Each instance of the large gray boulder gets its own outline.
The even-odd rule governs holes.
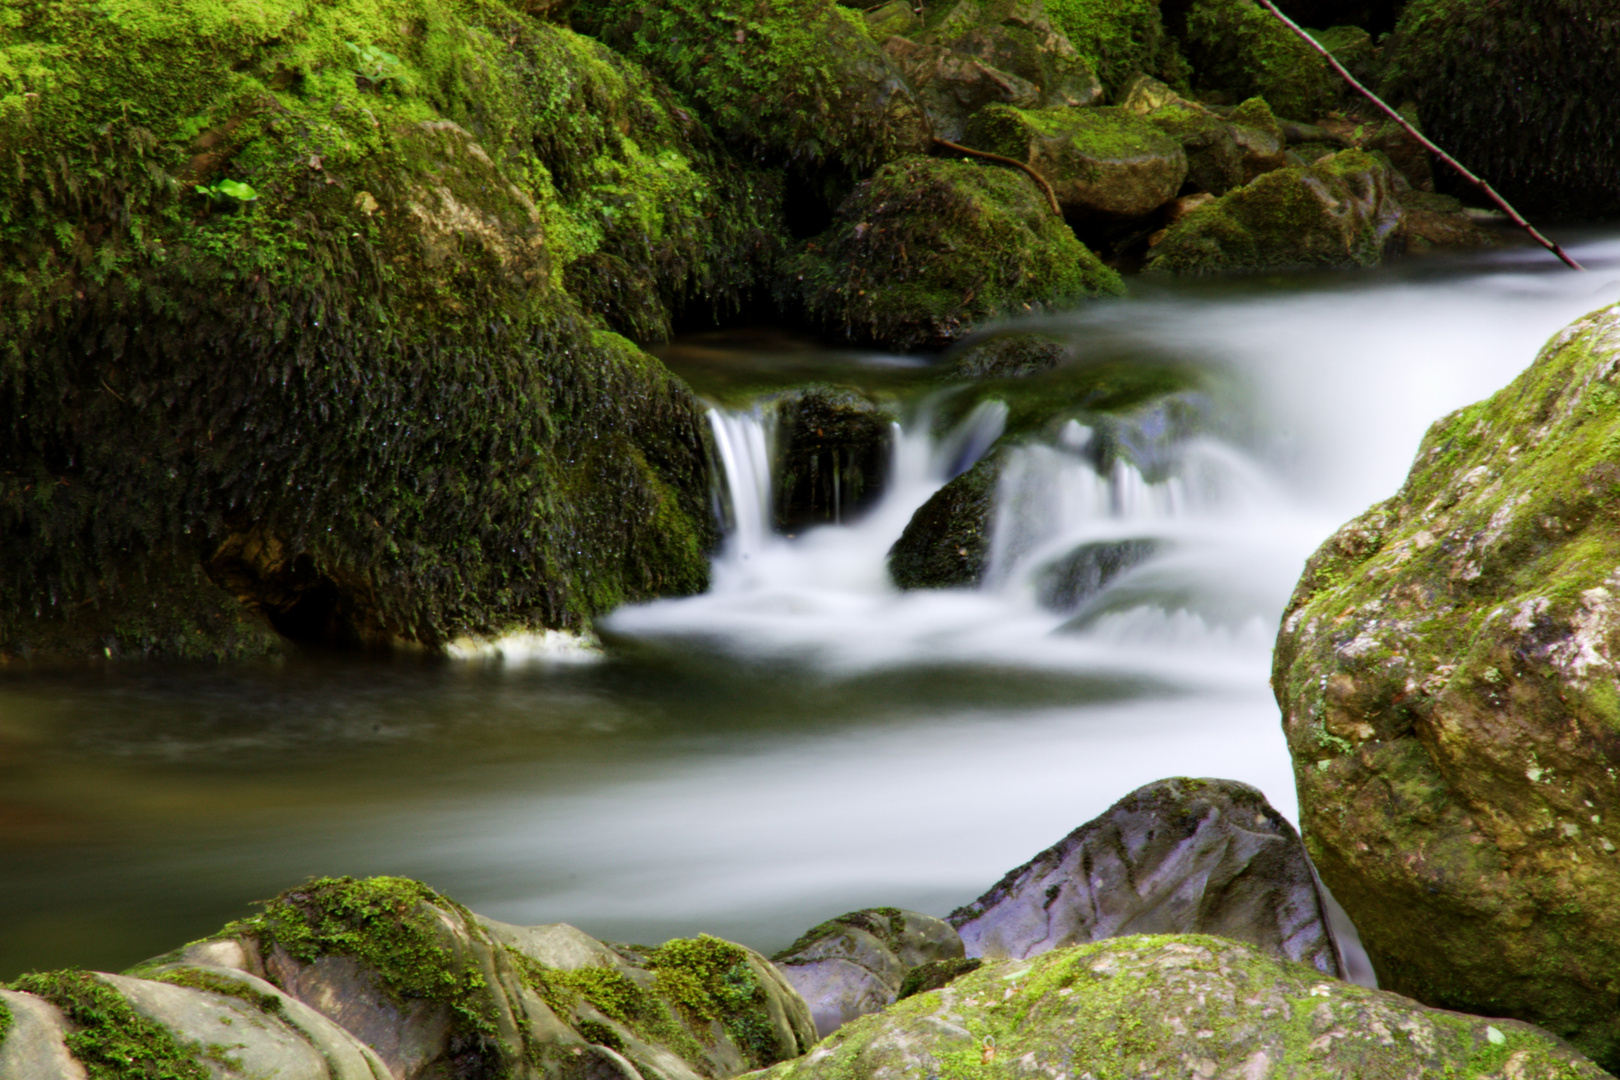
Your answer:
[[[0,989],[0,1062],[0,1078],[40,1078],[44,1080],[86,1080],[86,1070],[69,1052],[64,1040],[68,1030],[67,1021],[60,1009],[35,995]]]
[[[848,913],[813,928],[772,959],[775,965],[809,1005],[819,1036],[824,1037],[857,1017],[882,1010],[895,1001],[910,972],[926,964],[964,958],[962,940],[948,923],[937,918],[896,908],[876,908]]]
[[[1026,958],[1055,948],[1133,934],[1212,934],[1250,943],[1269,954],[1308,965],[1322,974],[1339,978],[1342,968],[1312,867],[1296,832],[1253,787],[1231,780],[1172,778],[1144,786],[1005,877],[978,900],[950,914],[970,956]]]
[[[1180,1080],[1416,1080],[1429,1077],[1600,1080],[1608,1074],[1548,1033],[1525,1023],[1434,1010],[1394,994],[1324,978],[1313,968],[1284,961],[1248,945],[1207,936],[1137,936],[1057,950],[1032,959],[989,963],[940,989],[906,998],[883,1013],[851,1023],[806,1055],[758,1075],[760,1080],[955,1080],[1078,1080],[1102,1078],[1176,1078]]]

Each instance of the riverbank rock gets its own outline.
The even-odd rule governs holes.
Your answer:
[[[814,525],[852,521],[877,502],[885,489],[896,426],[895,414],[851,389],[828,386],[812,386],[785,394],[773,403],[778,423],[774,482],[776,528],[790,534]]]
[[[982,582],[988,563],[996,490],[1004,455],[994,452],[937,490],[916,512],[887,555],[887,563],[891,579],[900,589],[943,588],[974,588]]]
[[[847,1077],[923,1080],[933,1077],[1049,1078],[1054,1077],[1291,1077],[1309,1080],[1349,1077],[1513,1076],[1529,1080],[1598,1080],[1607,1074],[1556,1039],[1531,1025],[1429,1009],[1404,997],[1325,978],[1312,968],[1276,959],[1250,946],[1212,936],[1132,936],[1050,952],[1035,959],[988,963],[940,989],[907,998],[880,1014],[856,1020],[801,1058],[760,1073],[761,1080],[842,1080]]]
[[[818,1036],[823,1038],[856,1017],[880,1011],[895,1001],[911,972],[924,965],[964,960],[962,941],[948,923],[936,918],[896,908],[877,908],[848,913],[813,928],[771,959],[791,986],[804,998],[814,1019]]]
[[[2,1075],[39,1080],[128,1075],[133,1064],[174,1080],[358,1080],[504,1076],[520,1080],[591,1077],[595,1080],[720,1080],[803,1053],[816,1039],[808,1008],[772,965],[757,953],[715,938],[676,939],[654,948],[606,945],[567,925],[519,927],[482,919],[415,881],[319,879],[266,903],[264,913],[122,975],[72,971],[25,975],[0,997],[13,1019],[11,1034],[0,1043],[0,1063],[23,1062],[27,1070]]]
[[[1144,73],[1175,85],[1184,85],[1190,71],[1173,38],[1167,33],[1158,0],[1046,0],[1045,8],[1052,21],[1063,31],[1080,55],[1100,77],[1110,101],[1119,97],[1135,76]]]
[[[1620,652],[1620,541],[1613,525],[1616,447],[1620,445],[1620,308],[1609,307],[1577,321],[1554,337],[1526,371],[1495,396],[1441,419],[1428,431],[1401,492],[1344,526],[1312,557],[1285,614],[1274,657],[1273,682],[1295,766],[1304,833],[1324,880],[1355,921],[1382,985],[1436,1005],[1528,1019],[1556,1032],[1609,1069],[1620,1068],[1620,1013],[1614,1002],[1614,973],[1620,969],[1620,799],[1614,779],[1620,764],[1614,689]]]
[[[1613,138],[1620,106],[1611,90],[1613,57],[1620,53],[1620,25],[1606,0],[1541,0],[1504,6],[1476,0],[1412,0],[1404,9],[1389,48],[1381,91],[1390,101],[1415,101],[1426,134],[1487,180],[1524,214],[1586,218],[1620,214],[1620,144]],[[1445,184],[1459,183],[1447,172],[1440,177]]]
[[[715,129],[748,154],[812,172],[824,170],[844,179],[864,175],[885,162],[928,149],[930,135],[927,116],[900,74],[869,33],[862,15],[831,0],[791,0],[785,3],[755,0],[721,9],[700,0],[583,0],[573,9],[573,24],[665,79]]]
[[[1174,778],[1145,785],[1029,862],[1013,870],[976,901],[952,913],[949,920],[960,933],[969,956],[1024,958],[1064,946],[1139,933],[1207,933],[1250,943],[1270,955],[1304,964],[1322,974],[1339,978],[1341,965],[1310,863],[1297,834],[1256,789],[1236,781]]]
[[[1145,117],[1152,125],[1181,144],[1188,162],[1187,179],[1202,192],[1219,196],[1291,164],[1281,127],[1262,98],[1250,99],[1224,117],[1196,103],[1177,98],[1154,107]]]
[[[1189,213],[1164,233],[1150,251],[1146,273],[1209,274],[1314,267],[1376,266],[1399,241],[1403,209],[1394,194],[1392,174],[1384,164],[1362,151],[1345,151],[1306,167],[1292,167],[1273,171]]]
[[[1186,11],[1181,46],[1194,71],[1194,90],[1225,93],[1229,101],[1263,96],[1280,116],[1296,120],[1314,120],[1338,106],[1344,85],[1325,60],[1254,0],[1195,0]]]
[[[1025,175],[1001,166],[916,157],[889,164],[858,186],[839,209],[834,225],[785,261],[775,290],[783,308],[800,310],[808,321],[836,337],[902,350],[943,347],[982,323],[1031,311],[1075,304],[1090,296],[1120,294],[1124,288],[1119,277],[1076,239],[1064,221],[1052,212],[1039,188]]]
[[[14,162],[0,177],[0,262],[9,268],[0,280],[0,411],[10,418],[0,442],[0,655],[224,657],[275,651],[283,641],[434,649],[457,637],[528,628],[583,629],[593,615],[635,598],[702,590],[714,537],[702,414],[685,386],[607,325],[657,338],[678,306],[734,308],[783,245],[779,185],[733,160],[651,77],[591,40],[497,5],[471,10],[436,0],[412,0],[383,14],[363,2],[237,10],[139,0],[113,8],[45,6],[23,28],[0,24],[0,139]]]
[[[1119,220],[1143,217],[1175,197],[1187,175],[1187,158],[1179,143],[1127,109],[1112,108],[1024,110],[1007,106],[991,106],[976,113],[969,122],[964,137],[967,145],[1021,161],[1048,180],[1067,216]]]

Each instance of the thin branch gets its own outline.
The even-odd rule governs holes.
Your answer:
[[[1026,164],[1009,157],[967,147],[935,136],[933,141],[937,144],[957,152],[1009,165],[1021,170],[1034,180],[1044,193],[1054,214],[1061,217],[1062,212],[1052,186],[1042,175]]]
[[[1541,234],[1484,180],[1476,175],[1426,137],[1404,117],[1356,79],[1324,46],[1280,10],[1272,0],[1257,1],[1329,63],[1342,78],[1430,151],[1480,190],[1533,238],[1573,270],[1585,270],[1556,243]]]

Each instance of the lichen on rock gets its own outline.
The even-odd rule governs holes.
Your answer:
[[[1294,762],[1305,838],[1325,881],[1356,922],[1381,984],[1434,1005],[1531,1020],[1555,1032],[1608,1068],[1620,1067],[1620,1020],[1612,1001],[1613,973],[1620,964],[1620,879],[1614,853],[1620,840],[1615,776],[1620,766],[1620,697],[1615,690],[1620,641],[1620,551],[1613,522],[1620,434],[1620,309],[1607,308],[1577,321],[1554,337],[1524,373],[1495,396],[1445,417],[1430,428],[1401,492],[1344,526],[1312,557],[1284,616],[1272,678]]]

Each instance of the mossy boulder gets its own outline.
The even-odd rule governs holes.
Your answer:
[[[857,392],[835,386],[810,386],[785,394],[772,404],[777,420],[774,487],[776,525],[780,531],[795,532],[814,525],[853,521],[882,497],[886,484],[896,422],[893,412]]]
[[[1226,117],[1196,103],[1179,99],[1164,103],[1147,114],[1147,120],[1165,134],[1180,142],[1188,163],[1187,180],[1200,191],[1221,196],[1265,174],[1290,165],[1281,132],[1262,99],[1252,99],[1259,107],[1235,110]]]
[[[1147,74],[1177,86],[1185,86],[1190,72],[1173,38],[1167,33],[1158,0],[1046,0],[1046,9],[1050,18],[1068,37],[1079,54],[1098,73],[1111,100],[1118,97],[1137,74]]]
[[[1076,304],[1088,297],[1123,293],[1122,280],[1076,239],[1030,178],[1007,167],[916,157],[892,163],[858,186],[840,207],[834,225],[785,261],[775,290],[783,308],[800,310],[810,323],[837,337],[903,350],[942,347],[989,320]]]
[[[1373,156],[1360,151],[1345,151],[1310,166],[1279,169],[1192,211],[1169,229],[1152,249],[1146,273],[1211,274],[1317,267],[1376,266],[1401,239],[1402,212],[1390,170]]]
[[[1004,455],[994,453],[944,485],[919,508],[886,556],[891,579],[901,589],[977,587],[983,579],[989,558],[991,528],[994,518],[994,499]]]
[[[870,35],[880,44],[893,36],[907,36],[920,32],[923,27],[923,21],[909,0],[890,0],[862,12]]]
[[[762,1073],[762,1080],[848,1080],[852,1078],[1015,1080],[1056,1077],[1287,1077],[1299,1080],[1337,1080],[1342,1077],[1513,1076],[1538,1080],[1598,1080],[1607,1074],[1547,1033],[1527,1024],[1429,1009],[1407,998],[1326,978],[1313,968],[1274,958],[1250,946],[1214,937],[1141,935],[1057,950],[1032,959],[988,963],[939,989],[906,998],[884,1012],[853,1021],[805,1056]]]
[[[1066,214],[1083,219],[1129,220],[1145,216],[1176,196],[1187,175],[1187,159],[1180,143],[1129,110],[1112,108],[1024,110],[1006,106],[991,106],[970,119],[965,136],[967,145],[1021,161],[1048,180]]]
[[[856,1017],[880,1011],[894,1002],[913,970],[927,964],[948,963],[964,959],[963,944],[954,929],[941,919],[897,908],[877,908],[851,912],[815,926],[771,960],[809,1005],[819,1036],[823,1038]]]
[[[698,0],[582,0],[572,11],[573,24],[664,78],[717,131],[746,153],[772,163],[789,163],[810,176],[854,177],[905,154],[926,150],[930,140],[927,116],[898,72],[873,39],[861,14],[830,0],[756,0],[720,7]]]
[[[1220,92],[1233,101],[1262,95],[1283,118],[1312,121],[1337,107],[1343,94],[1343,81],[1315,51],[1254,0],[1195,0],[1186,11],[1182,45],[1194,72],[1193,87],[1201,93]]]
[[[1609,1069],[1620,1068],[1620,1012],[1614,1001],[1615,972],[1620,969],[1620,788],[1620,702],[1615,691],[1620,641],[1620,531],[1614,527],[1620,439],[1620,308],[1607,308],[1579,320],[1554,337],[1526,371],[1495,396],[1445,417],[1430,428],[1401,492],[1344,526],[1311,558],[1285,615],[1274,656],[1273,682],[1293,758],[1306,843],[1325,881],[1356,922],[1382,985],[1438,1006],[1532,1020],[1559,1034]]]
[[[1068,344],[1046,335],[1020,331],[1008,331],[989,335],[983,339],[964,344],[956,355],[949,357],[949,364],[942,374],[943,378],[954,382],[983,379],[1020,378],[1052,370],[1069,358],[1074,350]]]
[[[400,5],[263,3],[250,9],[137,1],[121,5],[27,4],[0,27],[0,296],[0,452],[0,652],[228,657],[274,649],[280,632],[345,643],[442,641],[523,626],[574,627],[627,599],[702,589],[712,542],[702,417],[686,388],[602,322],[656,338],[680,305],[733,305],[757,283],[781,236],[775,188],[730,160],[649,76],[589,40],[496,3],[408,0]]]
[[[1608,0],[1541,0],[1503,5],[1481,0],[1414,0],[1405,7],[1387,53],[1382,92],[1398,101],[1415,100],[1427,135],[1486,179],[1524,214],[1584,217],[1620,214],[1620,103],[1613,91],[1613,58],[1620,53],[1620,25]]]

